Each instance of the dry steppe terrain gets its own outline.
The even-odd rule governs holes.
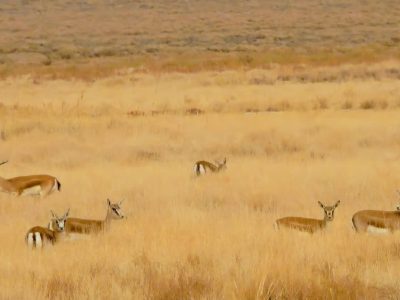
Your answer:
[[[361,209],[394,210],[400,201],[396,189],[400,189],[400,84],[399,35],[400,6],[398,1],[184,1],[36,1],[0,2],[0,161],[8,159],[9,163],[0,167],[2,177],[44,173],[58,176],[63,190],[46,198],[0,196],[0,299],[398,299],[400,295],[400,233],[385,235],[355,234],[351,221],[352,214]],[[47,226],[51,209],[60,214],[70,208],[70,216],[96,219],[105,218],[106,198],[125,201],[122,206],[127,220],[114,222],[108,232],[91,238],[62,242],[39,251],[28,250],[24,240],[26,230],[35,225]],[[341,199],[333,223],[323,232],[312,235],[289,231],[276,231],[273,226],[275,218],[292,215],[322,219],[323,213],[316,201],[331,204]],[[202,159],[212,160],[227,157],[227,170],[197,179],[193,174],[194,161]]]
[[[137,69],[162,71],[169,70],[185,71],[236,68],[266,67],[272,63],[289,64],[303,62],[315,64],[329,64],[366,62],[399,57],[400,43],[400,3],[395,0],[376,1],[372,0],[335,1],[331,0],[282,1],[278,0],[260,1],[220,0],[216,1],[202,0],[170,0],[166,1],[148,0],[79,0],[73,1],[51,0],[2,0],[0,7],[0,75],[20,73],[25,71],[10,65],[31,63],[56,66],[76,62],[76,69],[93,62],[103,62],[103,66],[95,73],[102,75],[123,66],[130,66]],[[47,73],[61,75],[52,68],[47,67]],[[84,76],[78,70],[73,76]]]

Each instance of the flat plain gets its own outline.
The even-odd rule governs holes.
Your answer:
[[[400,72],[398,27],[400,7],[396,1],[232,1],[122,1],[22,1],[15,5],[10,0],[0,3],[0,22],[2,62],[0,68],[0,160],[10,160],[0,168],[3,177],[42,173],[55,175],[62,184],[62,191],[43,199],[0,194],[0,299],[399,299],[400,257],[399,234],[381,235],[356,234],[351,223],[352,214],[361,209],[395,210],[400,200],[396,192],[400,185]],[[47,226],[51,209],[60,214],[69,208],[72,217],[105,218],[107,198],[124,201],[122,206],[127,220],[114,222],[108,232],[82,240],[64,241],[40,251],[28,250],[24,240],[25,232],[34,225]],[[323,213],[316,201],[331,204],[341,199],[333,221],[324,232],[312,235],[290,231],[276,231],[273,226],[275,218],[292,215],[322,219]],[[227,157],[227,170],[195,179],[193,167],[196,160],[211,160]]]

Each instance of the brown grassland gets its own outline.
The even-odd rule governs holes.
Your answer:
[[[1,1],[0,10],[0,159],[10,162],[0,167],[2,177],[42,173],[56,175],[62,184],[62,191],[43,199],[0,194],[0,299],[398,299],[400,295],[400,234],[380,235],[355,234],[350,217],[360,209],[394,210],[400,200],[396,192],[400,185],[400,35],[400,4],[396,1],[209,1],[205,0],[159,1],[37,1],[21,0],[17,5],[12,1]],[[50,208],[60,214],[69,208],[72,217],[104,218],[107,197],[115,201],[125,199],[122,207],[128,219],[114,222],[109,231],[101,235],[81,240],[65,241],[39,251],[28,250],[24,241],[25,232],[34,225],[46,226],[50,218]],[[317,218],[324,217],[317,200],[328,205],[341,200],[333,221],[324,232],[312,235],[289,231],[276,231],[272,225],[276,218],[292,215]],[[197,179],[193,174],[194,161],[201,159],[213,160],[227,156],[227,170]]]

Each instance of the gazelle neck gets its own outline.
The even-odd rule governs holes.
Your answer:
[[[112,219],[112,212],[110,208],[108,207],[107,209],[107,213],[105,218],[103,222],[103,224],[106,226],[104,227],[109,227],[111,223]]]
[[[56,238],[65,233],[65,230],[61,231],[57,230],[53,230],[54,234],[56,237]]]
[[[0,177],[0,192],[8,192],[10,193],[17,192],[17,189],[7,180],[2,177]]]
[[[324,217],[323,222],[325,226],[328,226],[326,225],[330,223],[334,220],[332,219],[334,218],[330,219],[326,216],[328,215],[324,215]]]

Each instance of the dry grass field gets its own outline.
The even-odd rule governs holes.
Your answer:
[[[0,157],[11,161],[0,169],[4,177],[43,172],[56,175],[63,184],[62,192],[43,199],[0,195],[1,228],[0,298],[21,299],[42,298],[75,299],[79,298],[214,299],[346,298],[395,299],[399,296],[400,256],[399,235],[379,236],[359,236],[352,230],[351,217],[356,210],[368,208],[392,210],[399,200],[395,192],[400,183],[400,124],[399,111],[400,89],[396,80],[307,83],[288,82],[265,85],[239,84],[231,78],[245,78],[249,73],[210,73],[156,75],[135,74],[136,82],[130,83],[128,75],[87,83],[79,81],[46,81],[34,83],[29,77],[2,81],[0,117],[1,140]],[[129,219],[115,223],[105,235],[85,240],[67,241],[41,251],[29,251],[24,243],[24,234],[32,225],[46,225],[50,217],[50,208],[60,213],[71,207],[71,216],[104,218],[107,198],[125,200],[123,207]],[[339,198],[342,203],[337,210],[335,220],[326,232],[312,236],[295,232],[275,232],[272,224],[276,218],[288,215],[323,217],[316,200],[331,204]],[[193,163],[198,159],[210,159],[228,157],[228,169],[223,173],[201,178],[193,178]],[[267,111],[275,102],[287,101],[280,111]],[[194,105],[203,112],[196,114],[189,110]],[[372,101],[373,106],[363,106],[365,101]],[[260,111],[245,112],[250,106]],[[316,99],[326,99],[321,107]]]
[[[45,198],[0,196],[0,299],[400,299],[400,233],[385,235],[356,235],[350,219],[356,211],[363,209],[393,210],[400,201],[396,191],[400,186],[400,37],[398,33],[400,10],[399,1],[184,1],[132,1],[112,0],[52,1],[6,1],[0,3],[0,99],[0,161],[8,159],[10,163],[0,166],[0,176],[5,177],[43,173],[55,175],[62,184],[62,191]],[[70,216],[94,219],[105,218],[107,198],[124,201],[122,207],[127,219],[113,223],[109,231],[101,235],[74,241],[67,240],[41,250],[28,250],[24,240],[26,231],[34,225],[46,226],[50,219],[50,209],[60,214],[70,208]],[[322,218],[324,213],[316,201],[332,204],[341,199],[333,223],[323,232],[312,235],[291,231],[275,231],[274,220],[289,215]],[[195,160],[210,160],[227,157],[227,170],[195,179],[193,172]]]

